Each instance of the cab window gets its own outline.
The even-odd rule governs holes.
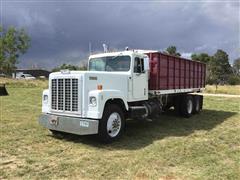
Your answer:
[[[134,73],[143,73],[144,71],[144,59],[142,58],[136,57],[134,60]]]

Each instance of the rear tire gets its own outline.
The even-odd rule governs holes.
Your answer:
[[[176,115],[181,115],[181,105],[182,97],[180,94],[179,96],[175,96],[174,101],[174,110]]]
[[[193,102],[193,98],[192,95],[186,95],[182,96],[181,106],[180,108],[181,114],[182,116],[187,118],[191,117],[193,110],[193,106],[194,106]]]
[[[193,98],[193,104],[194,102],[193,109],[193,114],[198,114],[201,110],[201,96],[197,95],[194,95]]]
[[[99,121],[99,125],[98,136],[101,142],[110,143],[118,139],[123,133],[123,132],[125,125],[125,118],[122,110],[118,105],[114,104],[109,104],[105,107],[102,119]]]

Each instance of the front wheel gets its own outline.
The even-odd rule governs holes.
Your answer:
[[[123,132],[123,128],[125,127],[125,120],[124,115],[122,110],[118,105],[114,104],[110,104],[106,106],[103,114],[103,118],[100,121],[99,126],[99,130],[98,135],[100,140],[107,143],[111,142],[117,139],[121,136]]]

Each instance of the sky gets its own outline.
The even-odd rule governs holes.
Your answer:
[[[18,67],[25,68],[35,67],[49,69],[65,63],[80,65],[89,58],[89,45],[90,43],[92,52],[103,52],[102,43],[108,44],[110,49],[119,50],[124,50],[127,45],[131,49],[141,49],[164,50],[171,45],[175,45],[180,53],[185,57],[190,57],[192,53],[200,53],[205,52],[213,55],[218,49],[222,49],[227,52],[231,63],[240,56],[240,4],[238,0],[227,1],[213,0],[204,1],[198,0],[142,1],[127,0],[115,1],[111,0],[91,1],[70,0],[66,1],[60,0],[0,0],[0,5],[1,25],[5,28],[12,26],[19,28],[24,28],[31,38],[31,46],[26,53],[20,57]]]

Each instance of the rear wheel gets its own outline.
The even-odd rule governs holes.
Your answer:
[[[188,118],[192,115],[193,109],[193,97],[190,95],[186,95],[182,97],[181,105],[180,109],[181,113],[182,116]]]
[[[194,97],[193,95],[193,100],[194,104],[193,109],[193,114],[198,114],[200,112],[201,108],[201,96],[197,95],[195,95]]]
[[[106,106],[103,114],[103,118],[100,120],[99,129],[98,135],[100,140],[107,143],[111,142],[117,139],[122,135],[124,127],[125,127],[125,120],[124,115],[122,110],[118,105],[114,104],[110,104]]]
[[[174,101],[174,110],[176,115],[181,115],[181,105],[182,97],[180,94],[179,96],[175,96]]]

